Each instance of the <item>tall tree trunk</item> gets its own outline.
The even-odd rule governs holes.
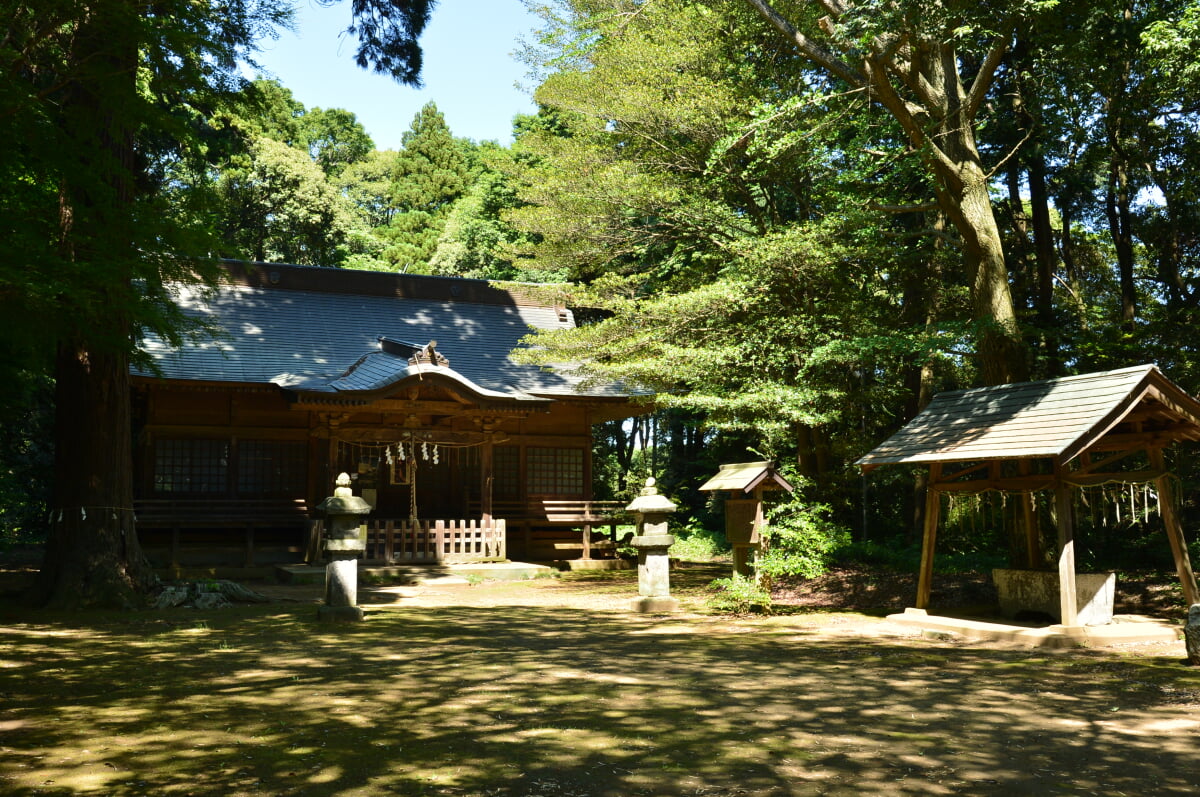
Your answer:
[[[75,145],[76,168],[65,176],[61,191],[61,251],[67,259],[79,264],[79,276],[102,286],[89,298],[97,307],[96,315],[74,337],[59,342],[56,361],[55,488],[44,564],[30,594],[34,602],[66,607],[89,605],[130,606],[154,578],[138,546],[132,506],[132,453],[128,348],[131,332],[127,314],[132,300],[132,260],[137,256],[131,236],[135,173],[134,116],[137,101],[137,9],[132,0],[99,0],[80,24],[67,72],[71,82],[64,96],[63,119]]]
[[[55,492],[50,511],[50,528],[43,565],[32,596],[36,602],[71,608],[86,605],[133,606],[154,579],[138,543],[132,506],[132,476],[128,362],[125,355],[98,353],[81,342],[60,344],[56,365],[56,431]]]
[[[1011,239],[1012,243],[1008,250],[1009,270],[1012,280],[1011,289],[1015,295],[1017,304],[1024,302],[1031,293],[1029,271],[1032,260],[1031,253],[1033,248],[1031,243],[1029,218],[1025,211],[1024,202],[1021,195],[1021,170],[1018,158],[1012,158],[1006,170],[1005,186],[1008,194],[1007,201],[1008,214],[1012,230],[1015,234]]]
[[[1129,169],[1133,162],[1126,149],[1132,123],[1130,109],[1134,90],[1131,46],[1129,35],[1118,37],[1117,50],[1114,55],[1119,65],[1118,73],[1105,104],[1105,120],[1109,151],[1109,169],[1105,197],[1106,215],[1117,258],[1121,309],[1121,326],[1126,333],[1134,332],[1137,313],[1136,289],[1134,279],[1134,260]],[[1123,20],[1127,28],[1134,18],[1133,3],[1126,3],[1123,13]]]
[[[985,174],[980,163],[969,160],[961,164],[963,173],[969,178],[956,195],[943,188],[939,193],[947,198],[941,203],[963,242],[965,267],[975,320],[983,326],[979,338],[980,372],[984,382],[993,385],[1025,380],[1028,376],[1028,365],[1008,281],[1007,265],[1002,242],[993,211]]]
[[[923,30],[915,16],[912,29],[896,30],[867,42],[838,29],[837,24],[853,7],[836,2],[804,3],[824,12],[817,23],[820,33],[806,34],[797,29],[766,0],[744,0],[818,68],[853,87],[866,90],[871,101],[887,110],[902,128],[931,176],[938,204],[960,236],[964,254],[964,270],[979,331],[978,348],[980,375],[988,385],[1019,381],[1027,377],[1027,363],[1010,289],[1002,241],[989,196],[989,176],[983,167],[974,136],[977,114],[1008,48],[1009,35],[997,36],[980,62],[969,88],[963,84],[952,36],[942,29]]]
[[[1037,274],[1035,300],[1036,315],[1043,342],[1043,359],[1048,377],[1062,376],[1062,362],[1059,350],[1059,338],[1054,309],[1053,281],[1057,263],[1043,153],[1036,147],[1027,158],[1029,166],[1027,175],[1029,184]]]
[[[1105,200],[1106,213],[1117,259],[1121,305],[1121,324],[1124,331],[1131,333],[1134,329],[1137,311],[1136,306],[1136,288],[1134,280],[1134,258],[1132,234],[1131,203],[1127,170],[1124,163],[1116,159],[1118,153],[1113,151],[1114,160],[1110,167]]]
[[[941,277],[935,260],[928,275],[912,274],[905,283],[902,307],[902,320],[906,327],[924,326],[928,330],[937,321],[940,296]],[[926,407],[933,397],[934,378],[933,361],[927,357],[909,364],[904,370],[904,382],[907,399],[905,405],[905,421],[910,420]],[[918,469],[910,495],[911,503],[909,514],[911,521],[909,542],[918,542],[923,532],[928,478],[927,469]],[[931,212],[929,226],[938,231],[945,229],[945,218],[941,212]]]
[[[1017,126],[1017,133],[1022,139],[1020,157],[1012,157],[1010,173],[1020,170],[1018,164],[1023,164],[1029,191],[1029,213],[1025,211],[1019,195],[1019,180],[1010,179],[1010,202],[1021,202],[1018,223],[1023,249],[1032,250],[1032,287],[1028,293],[1035,311],[1042,363],[1050,376],[1058,376],[1061,370],[1053,305],[1053,278],[1056,262],[1046,177],[1045,158],[1041,143],[1045,135],[1044,125],[1040,122],[1042,107],[1038,82],[1029,80],[1028,76],[1035,71],[1027,38],[1021,37],[1014,46],[1011,55],[1011,84],[1008,89],[1011,93],[1013,113]],[[1029,261],[1023,252],[1022,263],[1027,266]],[[1032,248],[1028,244],[1032,233]]]

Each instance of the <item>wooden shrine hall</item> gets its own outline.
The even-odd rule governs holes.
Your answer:
[[[510,355],[531,331],[573,328],[573,314],[534,285],[499,289],[484,281],[284,265],[225,263],[225,277],[216,288],[182,284],[173,287],[180,311],[208,323],[208,333],[173,342],[148,335],[141,348],[156,367],[133,372],[135,495],[139,539],[154,565],[165,568],[200,567],[252,568],[320,559],[320,518],[311,510],[330,494],[339,472],[353,479],[353,492],[370,503],[366,559],[381,562],[486,561],[518,556],[530,562],[590,558],[593,528],[611,522],[611,504],[592,500],[592,425],[644,412],[619,385],[585,383],[570,371],[520,363]]]
[[[1037,569],[1044,561],[1033,501],[1034,492],[1052,491],[1057,538],[1057,564],[1061,625],[1078,626],[1072,489],[1113,482],[1153,484],[1180,583],[1189,606],[1200,600],[1180,521],[1172,478],[1165,465],[1164,449],[1178,442],[1200,441],[1200,402],[1169,380],[1153,364],[1043,381],[941,393],[903,428],[856,463],[866,471],[888,464],[929,465],[929,477],[916,608],[928,609],[942,494],[999,491],[1019,494],[1028,568]]]

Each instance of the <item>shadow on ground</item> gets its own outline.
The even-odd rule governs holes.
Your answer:
[[[929,640],[835,639],[785,618],[741,620],[692,616],[657,617],[550,607],[407,607],[373,608],[362,625],[318,626],[311,605],[263,606],[204,613],[192,610],[124,615],[53,616],[0,607],[0,791],[10,794],[581,795],[612,797],[652,795],[1191,793],[1198,787],[1200,674],[1172,660],[1083,651],[1066,654],[977,648]],[[606,577],[580,581],[576,589],[604,587]]]

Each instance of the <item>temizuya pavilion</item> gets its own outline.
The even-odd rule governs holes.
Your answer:
[[[889,464],[926,464],[930,467],[916,608],[928,609],[941,493],[999,491],[1021,494],[1029,567],[1034,568],[1042,556],[1031,494],[1037,491],[1054,490],[1058,541],[1058,567],[1062,626],[1078,626],[1071,489],[1112,482],[1155,483],[1159,507],[1184,593],[1189,606],[1200,601],[1174,499],[1170,473],[1165,468],[1163,449],[1177,442],[1200,440],[1200,403],[1168,379],[1152,364],[1111,371],[1049,380],[941,393],[902,429],[857,462],[865,471]]]

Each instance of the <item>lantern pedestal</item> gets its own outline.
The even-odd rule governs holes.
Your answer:
[[[326,514],[328,531],[325,546],[330,558],[326,571],[325,605],[318,607],[318,619],[327,622],[355,622],[364,620],[363,610],[357,606],[357,582],[358,560],[365,547],[365,540],[361,531],[361,518],[371,511],[371,507],[363,498],[352,495],[348,473],[339,475],[333,496],[326,499],[318,508]]]
[[[653,478],[649,478],[640,496],[626,508],[636,519],[638,534],[629,543],[638,551],[638,566],[639,598],[633,599],[631,606],[633,611],[644,613],[657,613],[678,611],[679,602],[670,596],[669,574],[670,564],[668,552],[675,539],[668,532],[667,516],[677,509],[672,502],[657,493]]]

